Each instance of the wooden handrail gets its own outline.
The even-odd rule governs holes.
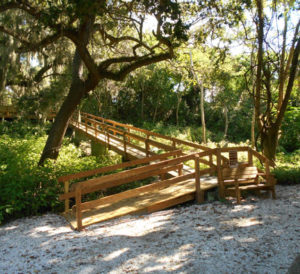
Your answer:
[[[87,123],[88,122],[93,125],[97,124],[104,130],[107,132],[112,131],[114,135],[114,137],[111,135],[107,137],[116,138],[115,133],[122,135],[122,139],[115,139],[123,142],[123,138],[124,134],[129,137],[130,137],[127,144],[134,145],[130,143],[130,138],[131,138],[144,143],[144,147],[139,151],[146,151],[146,156],[149,156],[150,152],[150,145],[167,151],[171,151],[176,149],[176,145],[185,145],[190,147],[194,149],[200,149],[204,151],[209,151],[212,149],[207,147],[187,141],[181,140],[173,137],[165,136],[161,134],[138,128],[130,125],[124,124],[90,114],[86,113],[81,113],[81,118],[84,122],[85,129],[89,128],[92,129]],[[172,144],[170,145],[153,140],[148,137],[157,137],[168,141],[172,141]],[[147,136],[144,137],[128,131],[133,130],[141,133]],[[224,163],[226,163],[229,161],[227,157],[221,156]],[[138,146],[135,146],[136,149],[139,149]],[[120,126],[122,129],[115,127]],[[74,121],[74,122],[78,124],[78,121]]]
[[[174,142],[178,144],[186,145],[191,147],[200,149],[205,150],[209,150],[210,148],[197,144],[187,141],[182,140],[172,137],[163,135],[158,133],[143,129],[138,128],[131,125],[125,124],[111,120],[100,117],[93,115],[85,113],[81,113],[82,116],[81,116],[83,119],[84,115],[89,116],[93,118],[98,122],[97,119],[101,118],[103,124],[104,123],[108,123],[128,129],[134,130],[145,134],[150,136],[154,136],[159,138]]]
[[[125,168],[144,164],[149,163],[153,161],[162,160],[172,156],[178,156],[182,155],[182,151],[181,150],[177,150],[175,151],[169,152],[162,154],[155,155],[150,157],[139,159],[128,162],[117,164],[110,166],[95,169],[76,173],[75,174],[71,174],[59,177],[58,180],[61,183],[77,179],[81,179],[87,177],[93,176],[101,173],[105,173],[120,169],[124,169]]]
[[[187,141],[181,140],[173,137],[167,136],[154,132],[143,129],[138,128],[131,125],[125,124],[93,115],[86,113],[81,113],[81,118],[85,120],[85,125],[88,129],[87,123],[98,124],[102,129],[106,131],[110,131],[115,135],[110,137],[115,139],[117,134],[122,135],[122,140],[119,137],[119,141],[123,141],[127,135],[129,138],[126,144],[131,145],[130,140],[131,138],[144,143],[144,145],[141,151],[146,152],[147,156],[150,154],[150,145],[167,151],[171,151],[175,149],[179,145],[184,145],[195,149],[200,149],[204,151],[211,151],[212,149],[204,146]],[[248,152],[248,163],[252,165],[252,157],[254,156],[264,163],[268,162],[269,166],[274,166],[275,163],[256,151],[249,147],[242,146],[240,147],[232,147],[220,148],[221,155],[220,156],[223,162],[223,165],[227,166],[229,162],[228,158],[224,157],[221,153],[226,153],[233,150],[234,151],[241,152],[243,151]],[[169,144],[162,143],[158,141],[150,139],[149,137],[157,137],[173,143]],[[201,162],[207,164],[212,167],[212,155],[217,153],[211,153],[209,162],[204,162],[205,160],[201,159]],[[145,137],[128,131],[132,130],[140,133],[146,135]],[[139,146],[135,145],[135,147],[137,150]]]

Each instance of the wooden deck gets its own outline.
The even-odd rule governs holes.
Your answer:
[[[108,220],[130,214],[140,214],[149,213],[171,207],[195,199],[195,192],[196,192],[194,180],[187,180],[185,181],[176,183],[164,188],[157,189],[138,195],[138,196],[129,198],[115,202],[109,202],[94,208],[94,209],[84,211],[82,214],[82,226],[84,227],[96,223]],[[74,229],[78,229],[77,224],[76,216],[71,210],[63,214]],[[201,181],[201,190],[206,191],[209,189],[217,187],[217,179],[213,180],[207,181]],[[130,190],[126,192],[130,197],[130,194],[136,190]],[[117,197],[120,194],[116,194],[111,196]]]

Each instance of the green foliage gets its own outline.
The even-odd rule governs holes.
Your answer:
[[[284,120],[282,126],[282,130],[281,139],[280,137],[279,143],[286,151],[291,152],[300,149],[300,107],[289,107],[285,114]]]
[[[300,184],[300,150],[297,150],[292,153],[289,154],[285,153],[279,153],[277,154],[276,167],[273,171],[274,176],[275,175],[278,184],[282,184],[286,185],[291,184]]]
[[[32,136],[40,137],[44,135],[45,131],[49,130],[50,126],[49,122],[46,123],[41,125],[37,123],[33,123],[27,120],[22,119],[17,121],[12,122],[4,121],[0,123],[0,135],[1,135],[5,134],[15,138],[24,138]]]
[[[82,157],[82,151],[66,139],[64,143],[59,157],[56,162],[48,160],[43,167],[37,166],[38,161],[46,140],[46,135],[41,133],[43,130],[36,125],[31,127],[28,123],[24,123],[22,127],[19,123],[10,123],[10,128],[5,124],[1,124],[1,134],[5,128],[6,134],[2,134],[0,140],[0,187],[1,191],[0,202],[0,222],[13,217],[27,216],[42,213],[46,211],[56,211],[60,209],[62,204],[58,199],[58,195],[62,190],[62,186],[58,184],[57,178],[62,175],[81,171],[112,164],[114,160],[109,158],[107,159],[92,156],[88,157]],[[11,136],[6,133],[12,133]]]

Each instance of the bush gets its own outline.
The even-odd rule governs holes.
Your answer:
[[[300,150],[298,150],[291,153],[290,154],[284,153],[278,153],[277,156],[276,167],[273,171],[273,175],[274,174],[278,184],[282,184],[286,185],[291,184],[300,184]]]
[[[43,167],[37,166],[38,161],[46,140],[46,135],[38,136],[34,135],[35,130],[33,130],[28,123],[30,134],[25,134],[26,137],[20,138],[15,136],[23,135],[23,127],[17,129],[14,133],[14,137],[7,135],[0,135],[0,187],[1,191],[0,202],[0,223],[11,218],[39,214],[48,211],[57,211],[61,209],[62,204],[58,199],[58,195],[62,190],[62,186],[58,184],[57,179],[60,176],[81,171],[112,164],[117,160],[91,156],[82,158],[82,151],[70,142],[70,140],[66,139],[60,152],[60,155],[56,162],[52,160],[48,160]],[[15,128],[17,124],[11,123],[11,127]]]
[[[279,143],[286,151],[291,152],[296,151],[294,150],[300,149],[300,107],[289,107],[285,114],[284,119],[282,126],[282,132],[280,140],[279,138]]]

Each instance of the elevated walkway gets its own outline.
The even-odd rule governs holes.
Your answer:
[[[104,145],[127,158],[131,161],[112,166],[61,177],[59,181],[64,184],[65,193],[60,196],[60,200],[65,200],[65,216],[73,228],[80,230],[91,224],[130,214],[153,212],[159,210],[196,199],[197,202],[203,202],[205,198],[205,192],[211,189],[218,188],[220,197],[225,197],[225,189],[223,184],[222,173],[223,168],[228,168],[232,164],[243,167],[252,166],[254,157],[264,164],[267,179],[270,175],[269,166],[274,164],[259,153],[248,147],[216,148],[212,149],[207,147],[131,126],[85,113],[81,113],[72,119],[70,126],[84,134],[91,139]],[[126,185],[134,188],[114,194],[106,191],[111,188]],[[98,197],[94,200],[86,201],[84,197],[90,193],[98,193]],[[246,158],[239,162],[238,153],[243,153]],[[144,180],[148,180],[147,184],[136,188],[133,187],[139,181],[138,185],[143,184]],[[74,205],[70,208],[70,199],[75,199]],[[230,159],[229,155],[236,155]],[[107,192],[108,196],[102,197]],[[89,179],[92,175],[95,178]],[[236,181],[236,177],[231,181]],[[117,172],[113,174],[106,173]],[[72,184],[74,180],[78,181]]]

